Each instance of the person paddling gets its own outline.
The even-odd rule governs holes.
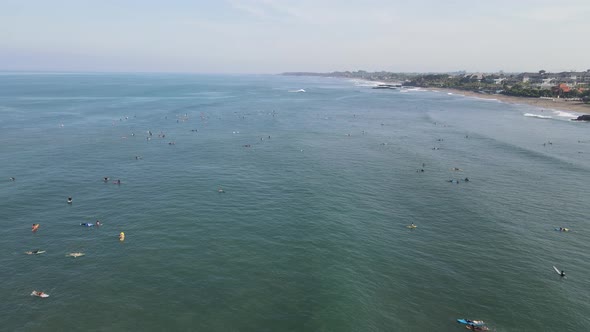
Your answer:
[[[563,277],[565,277],[565,274],[563,270],[561,270],[560,276]]]

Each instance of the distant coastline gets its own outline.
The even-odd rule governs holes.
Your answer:
[[[378,84],[397,84],[473,97],[487,99],[493,99],[508,103],[529,105],[544,109],[571,111],[578,113],[590,114],[590,71],[579,73],[563,73],[553,74],[542,71],[538,73],[492,74],[469,74],[461,72],[442,74],[400,73],[378,72],[370,73],[365,71],[349,72],[315,73],[307,72],[285,73],[281,75],[294,76],[304,76],[327,77],[361,80]],[[574,81],[572,77],[580,80],[580,82]]]

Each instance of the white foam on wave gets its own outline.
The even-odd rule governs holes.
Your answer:
[[[303,89],[299,89],[297,90],[291,90],[288,92],[296,93],[300,93],[307,92]]]
[[[494,98],[488,98],[475,96],[471,96],[471,98],[483,101],[496,102],[502,102],[498,99]]]
[[[357,79],[351,79],[353,80],[349,80],[356,86],[363,87],[374,87],[383,84],[387,84],[384,82],[376,81],[372,81]]]
[[[423,90],[423,89],[419,87],[414,87],[416,88],[403,88],[399,91],[402,92],[425,92],[429,90]]]
[[[571,119],[574,119],[578,117],[578,115],[574,113],[571,113],[563,111],[558,110],[554,110],[553,112],[556,116],[563,117]]]
[[[530,113],[525,113],[524,116],[529,117],[531,117],[543,119],[549,119],[553,118],[551,116],[547,116],[541,115]]]

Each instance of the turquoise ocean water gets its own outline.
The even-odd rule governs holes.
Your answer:
[[[272,76],[77,74],[1,74],[0,79],[0,313],[1,331],[464,331],[455,318],[483,319],[496,331],[590,331],[590,233],[587,210],[590,192],[590,124],[569,121],[573,114],[421,90],[387,91],[370,89],[370,84],[337,79]],[[51,294],[47,300],[29,296],[34,288]],[[79,227],[79,223],[101,221],[101,228]],[[566,270],[567,279],[560,279],[551,266]],[[76,259],[65,255],[79,250],[87,255]],[[23,252],[39,248],[47,253],[34,256]],[[561,225],[572,229],[567,233],[553,231]],[[33,222],[41,224],[37,233],[30,232]],[[123,243],[116,238],[121,230],[127,235]],[[405,227],[412,222],[419,226],[414,231]],[[470,182],[447,182],[468,177]]]

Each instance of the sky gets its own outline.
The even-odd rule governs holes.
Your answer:
[[[590,70],[590,0],[547,1],[543,0],[354,0],[227,0],[207,1],[171,0],[163,1],[139,0],[0,0],[0,71],[166,72],[209,73],[278,73],[290,71],[324,72],[354,70],[408,72],[445,72],[463,70],[470,72],[504,72]]]

